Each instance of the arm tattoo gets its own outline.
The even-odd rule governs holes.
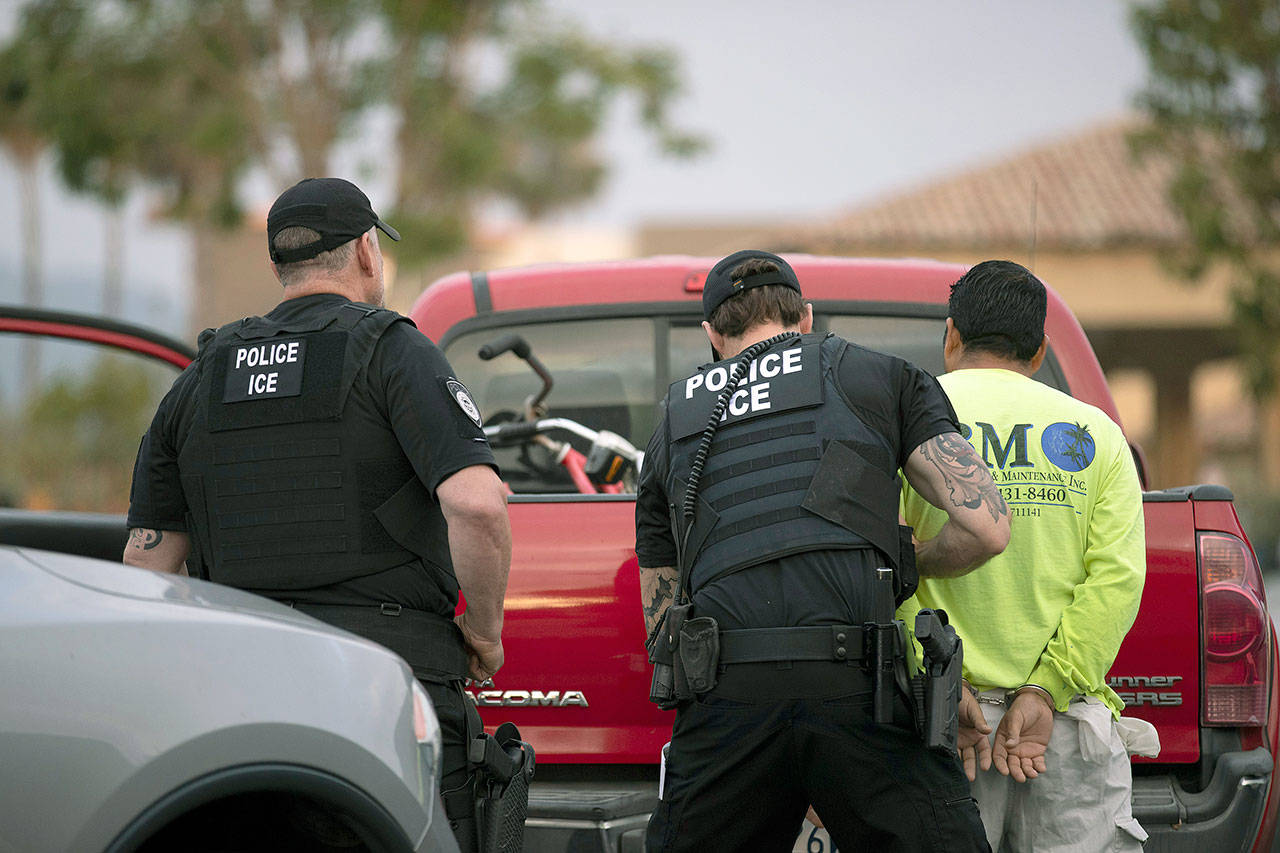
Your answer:
[[[644,614],[646,631],[650,636],[668,606],[674,601],[678,576],[675,567],[662,567],[660,568],[641,568],[640,573],[641,599]]]
[[[153,549],[159,545],[163,538],[163,531],[151,529],[136,528],[130,531],[129,543],[129,547],[139,550],[148,551]]]
[[[922,455],[938,469],[950,494],[951,504],[976,510],[985,503],[994,521],[1008,514],[1007,506],[997,487],[991,480],[985,464],[967,441],[955,433],[945,433],[923,444],[919,447]]]

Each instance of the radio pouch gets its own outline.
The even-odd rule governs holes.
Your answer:
[[[680,702],[692,698],[685,683],[683,663],[678,652],[681,629],[692,610],[692,604],[671,604],[664,613],[655,630],[649,644],[649,660],[653,667],[649,699],[665,711],[677,707]]]
[[[707,692],[715,687],[720,653],[718,624],[712,617],[704,616],[685,620],[679,631],[677,653],[689,693],[694,695]]]

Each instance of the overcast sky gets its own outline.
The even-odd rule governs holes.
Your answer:
[[[556,217],[562,222],[612,226],[671,219],[725,220],[808,219],[829,215],[888,192],[914,185],[1116,116],[1128,109],[1144,75],[1142,58],[1127,29],[1124,4],[1118,0],[996,0],[992,2],[832,0],[645,0],[543,0],[551,12],[621,44],[667,44],[679,54],[686,89],[673,106],[676,122],[707,137],[711,150],[691,163],[663,159],[626,104],[612,114],[602,145],[614,163],[602,196]],[[52,289],[61,281],[68,299],[92,309],[95,301],[73,296],[101,279],[102,217],[92,204],[62,193],[49,174],[43,197],[46,272]],[[144,199],[130,206],[125,276],[132,286],[157,294],[170,294],[185,287],[189,247],[180,229],[148,223]],[[16,174],[7,162],[0,161],[0,300],[16,300],[20,238]],[[0,35],[6,32],[18,0],[0,0]]]
[[[614,117],[605,142],[616,163],[604,196],[571,216],[620,222],[677,215],[743,218],[822,215],[909,186],[1126,112],[1145,75],[1142,56],[1127,27],[1126,4],[1117,0],[1072,0],[1069,4],[1039,0],[955,0],[735,2],[731,0],[647,0],[643,4],[610,0],[547,0],[548,6],[593,32],[626,43],[667,43],[678,51],[687,84],[674,113],[683,125],[708,135],[713,149],[692,164],[660,159],[625,111]]]

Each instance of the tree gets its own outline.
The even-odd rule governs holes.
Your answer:
[[[1170,202],[1187,224],[1190,243],[1171,258],[1186,278],[1199,279],[1212,267],[1223,266],[1231,272],[1233,318],[1252,391],[1261,398],[1275,391],[1280,332],[1280,161],[1280,5],[1273,0],[1157,0],[1132,7],[1130,21],[1149,62],[1149,80],[1138,101],[1150,119],[1150,129],[1134,136],[1139,149],[1160,151],[1172,158],[1176,170],[1168,190]]]
[[[163,190],[168,213],[197,222],[231,223],[239,213],[238,188],[250,170],[261,169],[281,188],[302,176],[326,174],[335,147],[352,139],[377,147],[370,163],[395,177],[394,217],[406,240],[396,251],[404,262],[452,249],[467,241],[477,206],[494,199],[508,200],[536,217],[595,193],[606,168],[592,146],[609,108],[625,95],[638,98],[641,120],[667,151],[680,156],[696,152],[700,141],[671,127],[666,108],[677,90],[675,62],[660,49],[629,49],[597,43],[566,26],[548,23],[539,5],[527,0],[34,0],[25,9],[16,40],[50,41],[77,61],[63,64],[47,84],[64,110],[45,119],[68,183],[110,200],[122,187],[143,180]],[[394,128],[390,139],[370,138],[374,123]]]
[[[38,76],[37,57],[29,46],[16,42],[0,50],[0,145],[14,163],[19,177],[19,200],[22,244],[21,255],[23,302],[38,307],[44,300],[40,202],[38,176],[39,161],[45,142],[40,126],[36,100],[37,88],[34,84]],[[22,342],[19,397],[23,397],[39,372],[39,343],[33,338]]]

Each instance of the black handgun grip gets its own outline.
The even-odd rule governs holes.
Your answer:
[[[950,628],[945,611],[939,610],[922,609],[917,613],[914,632],[924,651],[927,666],[929,661],[941,665],[946,663],[954,654],[959,642],[956,632]]]

